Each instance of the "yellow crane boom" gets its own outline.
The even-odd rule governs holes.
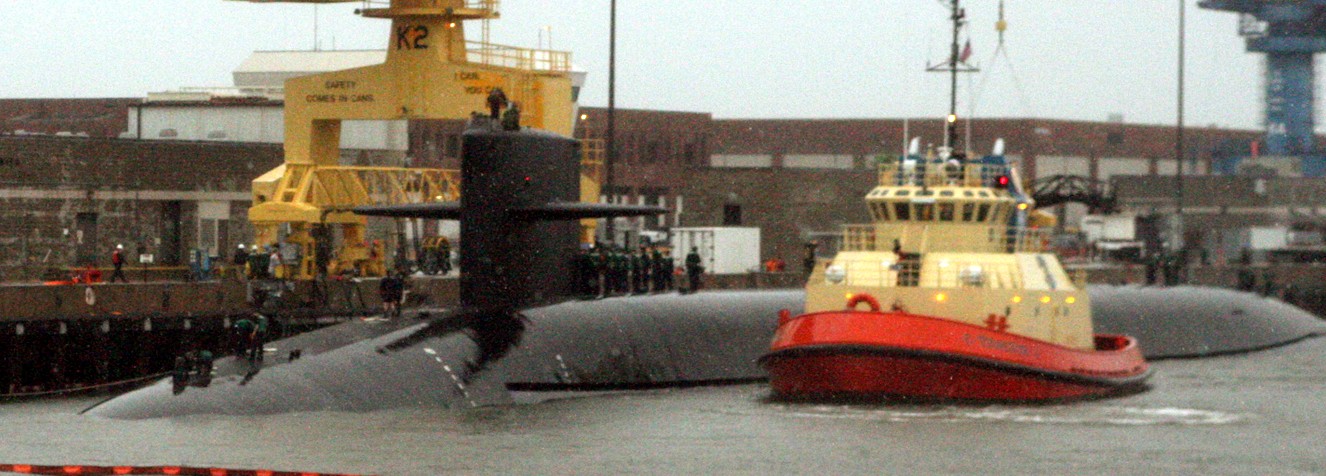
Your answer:
[[[363,3],[358,13],[365,17],[391,19],[392,25],[384,64],[292,78],[285,83],[285,163],[253,180],[253,205],[248,212],[260,245],[283,244],[297,256],[282,256],[284,278],[311,279],[319,273],[321,264],[328,264],[333,273],[353,268],[364,275],[381,275],[383,252],[365,241],[365,219],[348,212],[353,206],[459,200],[460,186],[456,170],[382,167],[350,167],[340,165],[340,133],[343,120],[464,119],[486,109],[485,101],[493,88],[501,88],[509,100],[520,105],[522,124],[571,136],[574,107],[570,73],[570,53],[530,49],[487,43],[486,21],[499,17],[498,0],[245,0],[256,3]],[[325,227],[340,227],[342,244],[333,257],[319,256],[318,240],[329,240]],[[587,164],[582,196],[596,202],[598,192],[595,165]],[[484,20],[486,41],[466,41],[465,21]]]

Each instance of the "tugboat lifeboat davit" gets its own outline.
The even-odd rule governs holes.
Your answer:
[[[1150,369],[1133,337],[1093,334],[1089,298],[1082,281],[1070,279],[1054,254],[1044,251],[1047,235],[1027,223],[1038,221],[1030,212],[1032,203],[1019,188],[1016,173],[1000,154],[976,160],[948,158],[942,149],[936,159],[912,155],[879,166],[879,184],[865,198],[874,223],[846,226],[838,254],[817,264],[808,280],[805,313],[794,317],[784,310],[770,350],[758,360],[769,373],[774,396],[787,399],[860,398],[909,401],[928,400],[1041,402],[1107,396],[1144,389]]]

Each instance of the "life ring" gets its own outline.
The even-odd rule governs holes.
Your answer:
[[[93,288],[89,286],[90,287],[85,288],[84,298],[87,305],[91,306],[95,305],[96,301],[96,297]]]
[[[871,312],[880,312],[880,302],[873,296],[866,293],[858,293],[850,296],[847,301],[846,305],[848,309],[855,310],[856,306],[861,303],[864,302],[868,304]]]

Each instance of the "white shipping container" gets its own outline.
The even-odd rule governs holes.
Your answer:
[[[677,266],[684,266],[686,257],[690,252],[692,247],[696,248],[706,273],[717,274],[738,274],[760,270],[760,229],[752,227],[686,227],[672,229],[671,245]]]
[[[1256,250],[1267,250],[1282,249],[1287,247],[1289,231],[1284,227],[1252,227],[1248,229],[1248,239],[1247,244],[1249,249]]]
[[[1081,222],[1081,229],[1088,242],[1113,241],[1134,241],[1136,232],[1136,216],[1131,214],[1121,214],[1119,215],[1090,215],[1084,216]]]

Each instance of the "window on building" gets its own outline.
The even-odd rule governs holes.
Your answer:
[[[1124,133],[1121,131],[1107,132],[1106,139],[1107,144],[1112,145],[1122,145],[1124,142]]]
[[[218,220],[212,219],[200,219],[198,223],[198,238],[199,248],[203,250],[210,255],[216,254],[218,250],[218,242],[217,238],[218,232]]]
[[[663,156],[663,147],[660,141],[652,140],[647,142],[647,150],[643,158],[643,162],[652,164],[661,163]]]
[[[448,134],[445,139],[445,155],[448,157],[458,158],[461,154],[461,139],[460,135],[454,134]]]
[[[741,205],[733,204],[728,204],[724,206],[723,226],[738,226],[742,224],[742,209]]]

